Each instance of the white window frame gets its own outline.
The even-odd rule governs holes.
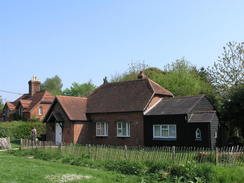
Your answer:
[[[101,137],[109,136],[108,135],[108,123],[106,122],[96,122],[96,136]],[[103,129],[104,134],[103,132],[103,134],[99,134],[98,131],[99,130]]]
[[[202,134],[200,129],[198,127],[195,132],[195,139],[199,141],[203,140],[202,139]]]
[[[177,128],[176,124],[154,124],[153,127],[153,138],[156,139],[176,139],[177,137]],[[175,127],[175,136],[171,136],[169,135],[169,131],[170,127]],[[164,127],[167,127],[168,134],[167,136],[163,136],[162,131]],[[156,137],[155,127],[158,126],[160,127],[160,134],[159,136],[157,135]]]
[[[128,122],[118,121],[117,124],[117,137],[130,137],[130,123]],[[126,130],[124,134],[123,133],[123,125],[125,125],[125,130]],[[121,134],[120,132],[121,130]]]
[[[41,106],[39,106],[38,110],[38,114],[41,115],[43,115],[43,107]]]

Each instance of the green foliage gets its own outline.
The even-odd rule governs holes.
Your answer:
[[[231,128],[235,127],[239,127],[242,131],[242,135],[244,135],[244,122],[243,124],[244,118],[244,84],[240,84],[235,86],[230,89],[229,95],[227,100],[225,100],[223,108],[223,114],[224,118],[228,121],[228,126]]]
[[[217,87],[218,90],[221,95],[225,96],[228,94],[228,90],[235,85],[237,85],[244,82],[244,43],[230,42],[229,43],[228,42],[224,48],[223,46],[223,52],[221,56],[219,56],[217,61],[215,61],[213,66],[208,68],[209,75],[213,84]]]
[[[132,62],[129,66],[128,71],[121,74],[116,74],[112,76],[111,75],[111,79],[110,82],[114,82],[125,81],[137,79],[137,76],[140,71],[143,71],[149,67],[149,66],[144,63],[145,62],[140,62],[136,63]]]
[[[60,77],[56,75],[57,76],[55,76],[51,78],[47,78],[43,84],[41,84],[41,90],[46,90],[54,95],[58,95],[62,94],[62,88],[63,86],[62,81]]]
[[[93,91],[96,89],[96,86],[89,81],[89,82],[81,84],[74,82],[70,88],[66,88],[63,92],[63,95],[70,96],[76,96],[80,97],[87,96]]]
[[[140,162],[131,162],[123,160],[119,161],[108,161],[105,163],[105,167],[107,170],[121,172],[119,173],[134,175],[142,175],[145,171],[146,167]]]
[[[19,139],[23,138],[24,139],[29,139],[31,136],[31,131],[34,126],[37,130],[37,134],[39,138],[40,136],[40,135],[45,133],[45,125],[41,122],[28,122],[18,121],[14,121],[12,122],[6,122],[0,123],[0,137],[10,137],[12,141],[13,140]]]
[[[61,162],[73,165],[92,168],[100,168],[99,172],[102,171],[101,169],[113,171],[114,173],[118,172],[124,174],[117,178],[123,179],[129,175],[135,175],[140,176],[142,182],[155,183],[161,182],[202,183],[225,183],[234,182],[241,183],[244,179],[244,167],[223,167],[212,164],[203,163],[203,164],[191,162],[180,164],[176,164],[172,162],[138,161],[127,161],[123,160],[111,161],[92,160],[88,155],[82,153],[79,155],[69,155],[65,154],[59,150],[50,148],[52,149],[39,150],[37,149],[30,150],[12,151],[7,152],[16,156],[21,156],[28,157],[32,156],[37,159],[40,159],[48,161]],[[229,156],[224,156],[219,158],[225,161],[229,159]]]
[[[4,106],[3,101],[1,95],[0,97],[0,114],[2,111]]]

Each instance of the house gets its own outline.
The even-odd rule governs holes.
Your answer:
[[[174,97],[172,93],[146,77],[142,72],[136,80],[109,83],[105,83],[96,89],[91,95],[86,98],[74,97],[56,97],[55,101],[45,117],[44,121],[47,125],[47,136],[48,140],[54,140],[58,143],[65,142],[65,143],[98,144],[116,145],[145,146],[157,145],[170,146],[174,145],[181,146],[199,146],[214,147],[216,142],[216,136],[218,125],[218,118],[212,106],[204,95],[187,97]],[[70,116],[76,116],[74,119]]]
[[[178,146],[191,146],[210,147],[214,147],[216,143],[217,134],[218,130],[218,118],[216,112],[213,107],[208,100],[205,95],[197,95],[199,96],[178,97],[167,99],[162,99],[155,105],[146,111],[144,113],[144,131],[145,145],[150,146],[167,146],[171,145]]]
[[[45,116],[55,97],[53,95],[46,91],[41,91],[40,88],[41,83],[40,82],[37,78],[38,77],[34,77],[28,82],[29,86],[29,92],[28,94],[24,94],[13,102],[6,102],[3,109],[2,115],[3,121],[22,120],[38,119],[42,120]]]
[[[88,123],[86,115],[87,98],[83,97],[83,98],[79,97],[63,96],[57,96],[54,101],[44,120],[46,122],[47,132],[47,139],[51,141],[56,141],[57,144],[66,143],[84,143],[88,142],[87,136],[88,132],[88,127],[87,123]]]

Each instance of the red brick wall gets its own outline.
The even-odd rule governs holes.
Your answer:
[[[68,119],[61,107],[58,103],[57,103],[53,106],[52,111],[56,111],[60,113],[61,114],[63,119],[64,119],[63,124],[63,129],[62,133],[63,133],[62,137],[63,139],[62,141],[66,143],[72,143],[73,141],[73,126],[72,122]],[[56,121],[51,121],[46,124],[47,130],[47,140],[54,141],[55,141],[55,131]]]
[[[73,124],[73,143],[85,144],[89,144],[90,142],[90,140],[88,134],[88,122],[85,122],[81,123],[77,122]]]
[[[57,103],[53,106],[52,111],[53,112],[59,112],[64,120],[63,125],[63,132],[62,130],[63,136],[63,142],[66,143],[74,143],[87,144],[89,143],[88,134],[87,136],[88,130],[88,124],[87,122],[81,123],[83,122],[73,122],[68,119],[64,112],[59,103]],[[55,141],[55,127],[56,123],[55,121],[51,122],[53,121],[46,123],[47,129],[47,140],[54,141]]]
[[[52,104],[39,104],[37,105],[32,109],[30,117],[32,119],[39,118],[40,120],[44,120],[43,119],[47,113],[51,105]],[[39,109],[40,105],[43,109],[43,114],[41,115],[39,115]]]
[[[129,113],[118,113],[96,114],[89,114],[88,117],[90,122],[89,123],[89,133],[92,145],[93,144],[101,144],[120,145],[139,146],[143,146],[144,144],[144,137],[143,116],[141,112],[133,112]],[[130,137],[117,137],[117,121],[122,121],[129,122],[130,124]],[[108,122],[108,136],[106,137],[96,137],[96,121],[99,121]]]

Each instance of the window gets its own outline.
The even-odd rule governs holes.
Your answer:
[[[108,136],[108,126],[107,122],[96,122],[96,136]]]
[[[130,135],[130,123],[126,122],[117,122],[117,136],[120,137],[129,137]]]
[[[43,115],[43,108],[40,106],[38,110],[38,114],[41,115]]]
[[[198,140],[202,140],[201,131],[198,127],[195,132],[195,139]]]
[[[218,138],[218,135],[216,130],[214,133],[214,138]]]
[[[153,138],[159,138],[172,139],[176,139],[176,125],[171,124],[167,125],[161,125],[157,124],[159,125],[153,125]]]

